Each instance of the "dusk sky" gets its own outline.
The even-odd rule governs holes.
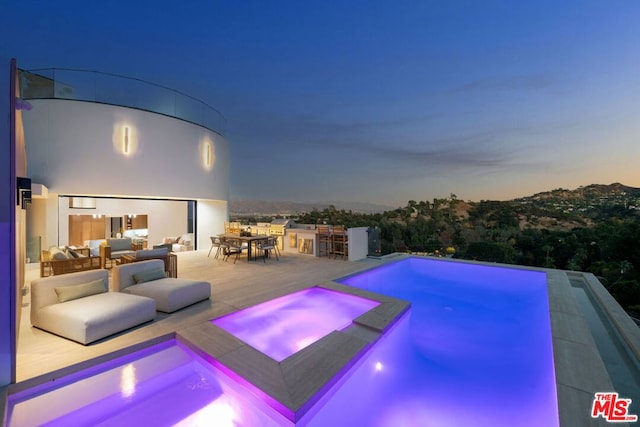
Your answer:
[[[112,1],[106,2],[21,0],[0,2],[0,56],[17,58],[20,69],[60,67],[100,71],[147,80],[191,95],[218,109],[228,119],[227,136],[231,152],[231,199],[306,201],[357,201],[404,207],[408,200],[429,200],[454,193],[463,200],[508,199],[547,190],[617,182],[640,188],[640,1],[343,1],[194,1],[182,2]]]

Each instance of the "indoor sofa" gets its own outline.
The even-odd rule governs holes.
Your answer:
[[[31,322],[33,326],[86,345],[92,342],[152,320],[156,317],[156,304],[152,298],[115,292],[108,292],[108,270],[101,269],[73,273],[36,279],[31,282]]]
[[[100,245],[100,254],[102,262],[102,267],[106,269],[107,261],[119,260],[123,255],[134,255],[138,249],[142,249],[142,245],[134,243],[131,238],[106,238],[106,244]]]
[[[203,300],[209,299],[211,295],[211,286],[209,282],[189,279],[166,277],[165,266],[164,262],[158,258],[149,260],[119,265],[113,267],[112,290],[152,298],[156,301],[157,310],[166,313],[170,313]]]
[[[57,275],[101,268],[101,260],[100,256],[91,256],[89,248],[67,248],[51,247],[50,250],[41,250],[40,271],[40,277],[44,277],[52,275]]]

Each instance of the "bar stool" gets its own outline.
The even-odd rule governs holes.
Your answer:
[[[343,225],[334,225],[332,235],[332,253],[336,259],[339,255],[343,259],[348,258],[348,238],[346,230]]]
[[[329,225],[317,225],[318,241],[318,256],[325,256],[329,257],[331,253],[332,239],[330,232]]]

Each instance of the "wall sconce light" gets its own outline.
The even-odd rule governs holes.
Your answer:
[[[123,139],[123,153],[127,155],[129,154],[129,143],[130,145],[129,136],[129,127],[125,126],[124,128]]]
[[[200,149],[201,159],[203,167],[208,170],[212,168],[214,161],[214,148],[211,141],[207,138],[201,142]]]

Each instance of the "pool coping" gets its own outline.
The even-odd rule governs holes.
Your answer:
[[[380,304],[355,319],[352,325],[341,331],[334,331],[307,347],[279,362],[260,352],[211,322],[204,322],[176,332],[176,338],[194,352],[248,387],[264,401],[294,423],[299,421],[323,396],[326,392],[348,372],[376,341],[384,335],[410,307],[409,302],[332,282],[326,282],[315,286],[365,298],[380,302]]]

